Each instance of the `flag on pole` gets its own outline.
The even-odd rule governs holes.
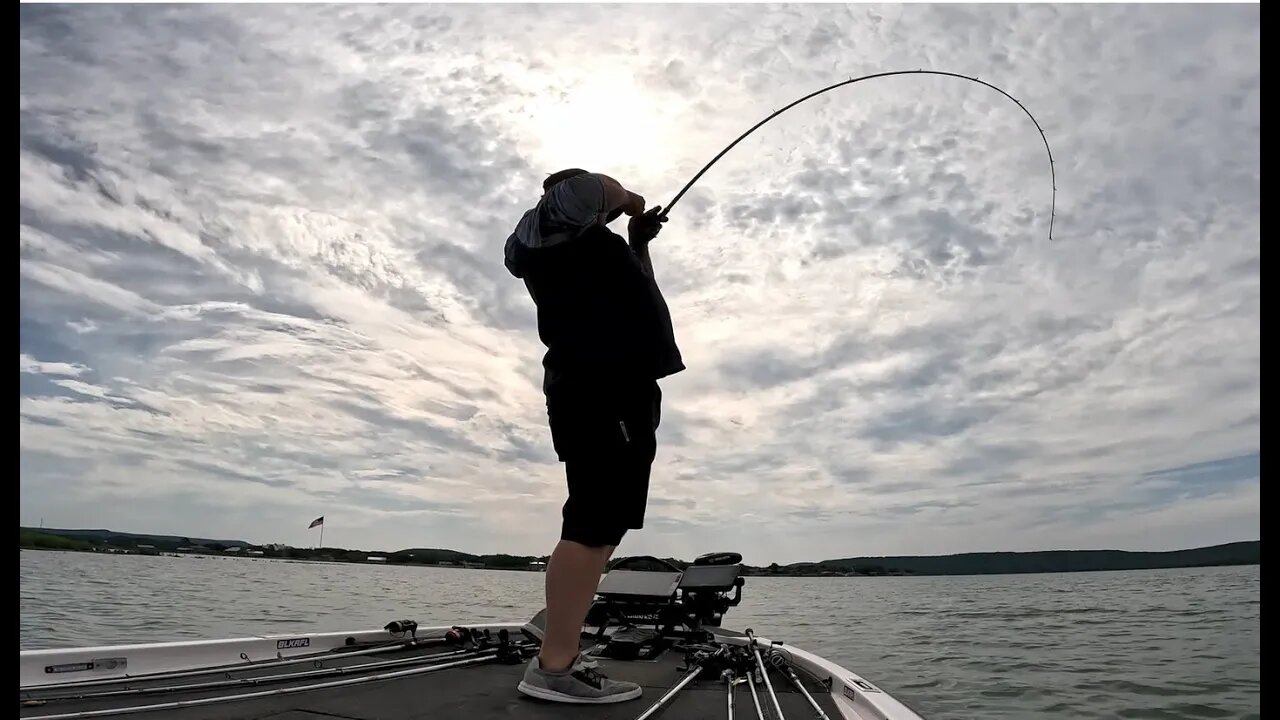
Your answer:
[[[324,516],[320,516],[309,524],[308,529],[314,528],[318,526],[323,526],[324,522]]]

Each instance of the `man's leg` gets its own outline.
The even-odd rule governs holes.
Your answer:
[[[582,624],[589,609],[601,576],[615,546],[590,547],[574,541],[561,539],[549,559],[545,586],[547,610],[543,640],[539,657],[541,666],[545,671],[557,672],[568,669],[578,657]]]
[[[594,458],[584,461],[565,461],[570,494],[563,509],[564,521],[559,542],[549,559],[546,581],[547,606],[540,655],[531,661],[518,688],[524,694],[546,700],[577,703],[612,703],[638,698],[643,692],[637,683],[609,679],[592,664],[579,662],[582,627],[606,564],[628,529],[620,521],[604,488],[624,484],[615,457],[602,465]],[[602,479],[614,479],[608,486],[603,486]]]
[[[611,422],[599,424],[608,433],[597,440],[595,451],[602,454],[587,461],[565,461],[570,496],[564,508],[564,524],[560,541],[549,559],[546,581],[547,614],[540,659],[543,669],[556,671],[569,667],[579,655],[581,627],[606,564],[628,528],[642,526],[647,497],[650,469],[656,453],[656,430],[659,423],[661,394],[654,382],[650,391],[640,394],[636,403],[626,412],[627,423],[616,431]]]
[[[629,528],[642,527],[650,467],[654,458],[654,439],[650,427],[648,404],[638,420],[632,417],[633,408],[624,408],[621,422],[616,408],[601,408],[596,402],[558,404],[550,396],[548,407],[554,445],[564,464],[569,494],[562,511],[561,539],[548,561],[546,584],[547,606],[540,655],[532,660],[518,688],[525,695],[547,700],[578,703],[614,703],[639,697],[643,691],[637,683],[609,679],[593,666],[578,662],[582,627],[607,562]]]
[[[594,667],[579,662],[581,629],[605,565],[617,544],[621,541],[621,533],[616,531],[604,542],[588,534],[580,541],[564,536],[553,552],[548,565],[546,583],[547,609],[541,652],[528,666],[518,688],[522,693],[544,700],[579,703],[612,703],[634,699],[642,694],[642,688],[636,683],[609,679]]]

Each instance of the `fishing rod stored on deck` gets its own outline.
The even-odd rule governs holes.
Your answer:
[[[700,679],[707,678],[718,679],[724,683],[726,718],[735,720],[737,713],[736,693],[738,684],[746,684],[750,692],[756,720],[786,720],[778,694],[770,678],[771,670],[789,679],[813,711],[813,717],[819,720],[831,719],[805,686],[803,681],[791,666],[787,653],[775,646],[763,646],[751,630],[746,630],[747,642],[743,644],[694,644],[683,646],[685,657],[684,673],[661,697],[638,716],[635,720],[650,720],[662,710],[672,706],[680,694],[686,691]]]
[[[472,647],[440,654],[434,657],[414,658],[417,666],[384,672],[378,670],[401,661],[377,662],[294,675],[304,679],[338,671],[343,674],[373,670],[377,672],[344,679],[312,682],[280,688],[227,695],[218,695],[160,703],[32,716],[28,716],[25,720],[75,720],[171,710],[281,696],[423,675],[452,669],[491,664],[517,664],[527,661],[538,652],[537,644],[528,642],[512,642],[507,630],[500,630],[495,644],[486,636]],[[62,698],[32,701],[37,703],[56,702]],[[202,683],[195,690],[209,690],[208,686]],[[271,677],[270,681],[279,681],[287,678]],[[170,691],[182,688],[165,688]]]
[[[785,656],[778,648],[770,649],[768,663],[779,670],[782,674],[786,676],[815,712],[815,717],[819,720],[831,720],[827,714],[804,686],[804,685],[791,666],[790,656]]]
[[[778,720],[783,720],[783,713],[779,701],[769,678],[768,667],[764,661],[760,650],[758,641],[752,630],[749,628],[744,632],[750,643],[750,650],[754,657],[764,685],[767,691]]]
[[[693,661],[689,663],[688,672],[660,698],[637,718],[637,720],[647,720],[657,713],[665,705],[695,680],[701,674],[709,668],[713,669],[717,662],[727,657],[728,651],[727,646],[722,646],[712,652],[704,649],[691,649],[687,656]]]

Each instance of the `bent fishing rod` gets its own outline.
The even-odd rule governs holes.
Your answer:
[[[1016,104],[1031,119],[1041,136],[1048,155],[1051,174],[1052,191],[1048,238],[1052,241],[1054,220],[1056,215],[1056,174],[1053,156],[1043,129],[1031,112],[1017,99],[1001,88],[975,77],[944,71],[919,69],[911,70],[890,71],[871,74],[838,82],[806,95],[774,112],[743,133],[711,159],[675,196],[661,211],[662,217],[666,218],[671,210],[693,185],[722,157],[744,139],[761,127],[786,111],[810,99],[841,87],[877,78],[906,75],[934,75],[962,79],[982,85],[996,91]]]

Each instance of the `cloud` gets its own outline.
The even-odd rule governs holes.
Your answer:
[[[662,204],[727,142],[774,109],[839,78],[890,69],[930,68],[975,75],[1016,95],[1040,121],[1054,152],[1059,190],[1054,242],[1047,240],[1050,185],[1041,138],[1023,112],[996,91],[953,78],[915,76],[873,80],[823,95],[788,112],[731,150],[682,200],[652,251],[689,370],[669,380],[645,530],[627,537],[627,552],[690,557],[710,547],[740,549],[753,564],[875,554],[1115,546],[1157,550],[1257,537],[1260,441],[1260,36],[1256,6],[800,6],[636,7],[624,25],[599,7],[364,6],[235,8],[23,5],[20,12],[20,397],[22,520],[303,544],[308,520],[322,514],[341,543],[371,549],[434,546],[474,551],[544,552],[557,537],[565,484],[546,429],[535,306],[501,263],[503,241],[549,171],[577,165],[611,173]]]
[[[89,368],[73,363],[51,362],[42,362],[22,352],[20,356],[20,372],[25,373],[64,376],[76,377],[87,372]]]

